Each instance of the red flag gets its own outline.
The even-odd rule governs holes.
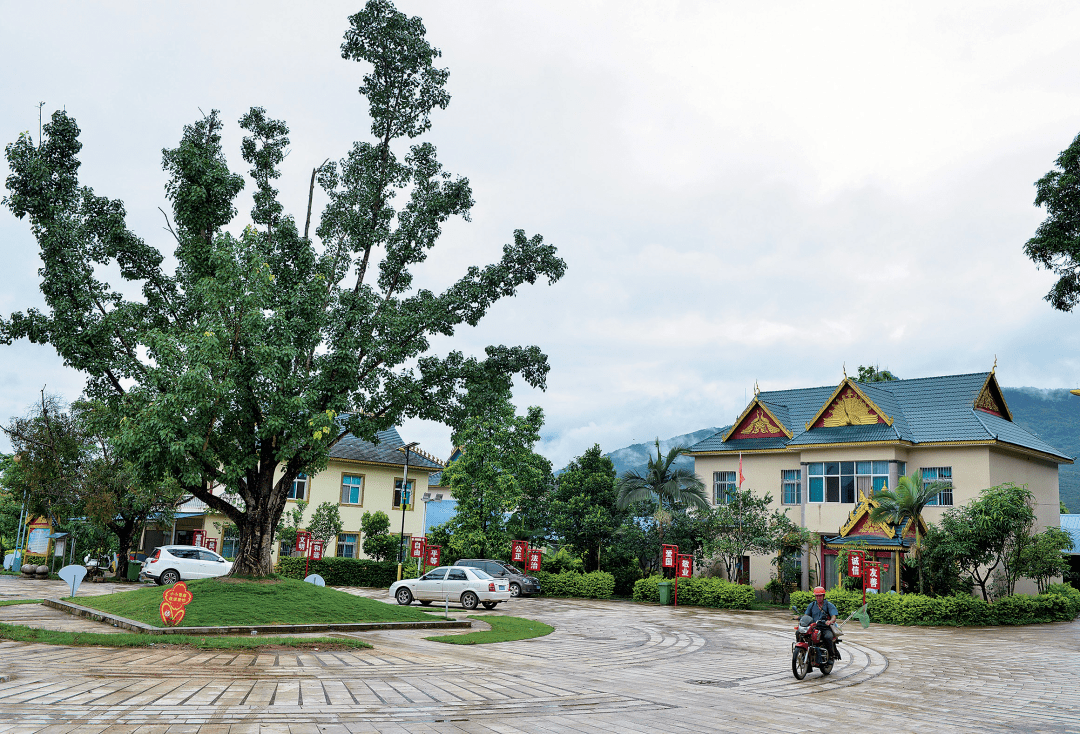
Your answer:
[[[740,451],[739,458],[738,486],[741,491],[741,486],[745,478],[743,474],[742,467],[742,455]]]

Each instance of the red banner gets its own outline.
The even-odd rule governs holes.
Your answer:
[[[312,560],[321,560],[323,556],[324,545],[324,541],[320,540],[313,540],[308,544],[310,549],[309,556]]]
[[[542,558],[542,552],[538,549],[532,549],[528,551],[527,557],[527,570],[533,572],[537,572],[541,570]]]
[[[199,547],[203,547],[203,541],[205,537],[205,531],[200,529],[192,530],[192,545]]]
[[[867,591],[880,591],[880,564],[875,563],[867,564],[866,587]]]
[[[410,557],[415,558],[422,558],[425,554],[424,550],[425,548],[425,538],[421,536],[411,538],[410,545]]]
[[[298,531],[296,539],[296,550],[302,554],[307,556],[308,547],[311,537],[311,533],[307,531]]]
[[[206,538],[203,542],[203,546],[209,550],[216,552],[217,550],[217,538]]]
[[[864,555],[861,551],[849,552],[848,561],[848,576],[858,578],[863,575]]]
[[[679,554],[677,557],[677,566],[676,575],[679,577],[691,577],[693,569],[693,556],[689,554]]]
[[[426,565],[437,566],[440,564],[441,552],[441,546],[426,546],[425,550],[426,558]]]
[[[511,563],[524,564],[527,562],[528,542],[521,540],[514,540],[512,543]]]
[[[676,557],[678,554],[678,545],[662,545],[662,567],[667,568],[674,568],[676,565]]]

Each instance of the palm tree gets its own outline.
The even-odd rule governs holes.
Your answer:
[[[883,489],[874,496],[876,506],[871,509],[870,520],[875,523],[885,521],[900,525],[909,518],[915,523],[915,553],[918,570],[920,594],[924,593],[923,570],[920,549],[920,526],[922,522],[922,512],[927,505],[934,501],[940,492],[950,487],[949,482],[935,481],[924,483],[920,471],[911,475],[899,478],[896,490]]]
[[[705,486],[693,471],[681,468],[671,468],[674,461],[681,455],[688,453],[688,447],[672,447],[665,457],[661,452],[659,438],[656,442],[656,458],[650,457],[644,472],[626,471],[617,486],[617,507],[623,510],[633,503],[657,499],[659,506],[654,516],[661,545],[663,540],[663,528],[671,519],[671,512],[680,504],[689,505],[699,509],[708,509],[710,504],[705,491]]]

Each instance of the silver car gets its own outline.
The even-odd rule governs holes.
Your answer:
[[[395,582],[389,589],[389,593],[400,605],[410,605],[414,599],[426,606],[434,601],[459,603],[465,610],[473,610],[480,604],[489,609],[512,598],[506,579],[496,579],[481,569],[462,566],[437,567],[416,579],[407,579]]]
[[[194,579],[224,576],[231,572],[233,564],[215,552],[202,547],[183,545],[170,545],[157,548],[147,559],[140,572],[140,578],[149,578],[161,586]]]

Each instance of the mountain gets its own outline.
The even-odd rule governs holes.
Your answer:
[[[1003,387],[1002,392],[1017,424],[1038,436],[1067,455],[1080,458],[1080,398],[1072,396],[1068,389],[1045,389],[1026,387],[1013,388]],[[612,461],[619,476],[630,470],[644,471],[650,456],[655,456],[655,442],[631,445],[606,454]],[[1080,466],[1062,464],[1059,473],[1060,499],[1074,512],[1080,512]],[[722,430],[714,426],[660,441],[661,451],[665,454],[674,445],[690,446]],[[684,456],[676,460],[675,466],[692,469],[693,458]]]

